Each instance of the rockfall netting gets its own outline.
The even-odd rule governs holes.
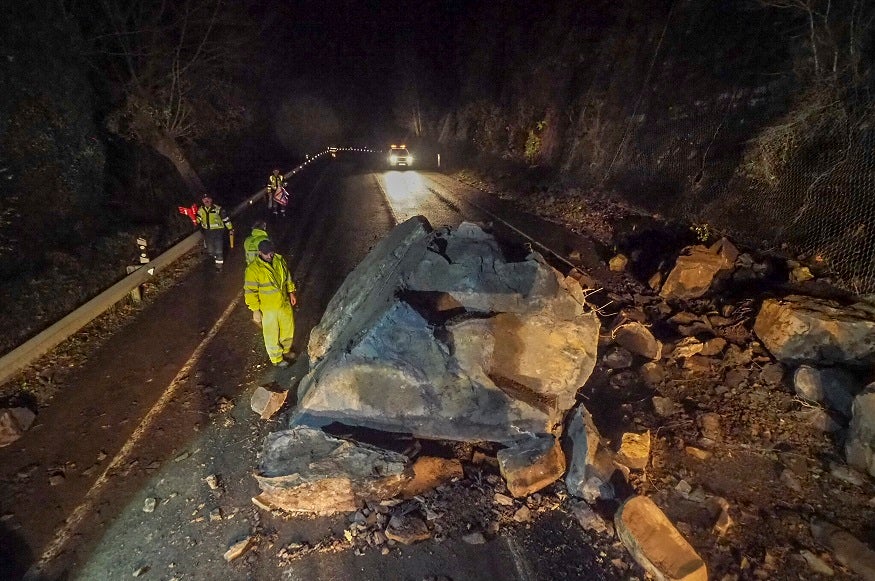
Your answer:
[[[478,39],[460,50],[470,69],[463,78],[461,105],[442,119],[438,132],[442,140],[468,140],[484,151],[529,164],[556,167],[591,184],[615,192],[650,211],[698,225],[699,232],[716,231],[761,248],[784,251],[789,256],[815,265],[840,285],[857,292],[875,293],[875,138],[875,74],[872,70],[875,4],[869,0],[754,0],[742,2],[697,2],[693,0],[631,0],[627,2],[560,2],[517,13],[513,7],[485,8],[462,38]],[[484,30],[507,28],[506,41],[482,42]]]
[[[761,2],[763,10],[735,14],[724,23],[736,38],[734,43],[722,42],[720,30],[700,21],[715,18],[682,1],[671,5],[660,21],[663,30],[650,36],[651,55],[638,92],[632,92],[622,108],[623,130],[607,135],[604,160],[593,177],[661,213],[697,224],[702,232],[712,228],[766,249],[778,250],[821,268],[845,289],[862,293],[875,293],[875,130],[870,78],[859,71],[852,44],[865,53],[869,42],[857,37],[868,29],[855,21],[864,5],[856,1],[843,2],[848,10],[829,17],[828,6],[812,1],[795,3]],[[708,35],[724,53],[726,71],[712,62],[711,92],[695,94],[707,84],[698,79],[686,86],[681,77],[682,63],[692,67],[689,45],[702,45]],[[811,15],[814,39],[800,45],[797,54],[786,56],[775,52],[776,15],[784,18],[780,31],[792,30]],[[596,71],[591,92],[610,91],[622,70],[613,70],[613,63],[603,72]],[[777,76],[766,73],[783,59],[795,69]],[[827,36],[843,36],[846,50]],[[777,9],[786,5],[798,13],[786,15]],[[737,48],[728,55],[724,48],[733,44]]]

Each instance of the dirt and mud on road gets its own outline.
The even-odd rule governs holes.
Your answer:
[[[553,201],[495,187],[491,193],[436,175],[410,186],[402,206],[386,207],[386,179],[409,182],[417,172],[383,176],[345,163],[339,172],[310,180],[289,223],[270,223],[292,263],[300,290],[295,351],[305,352],[306,338],[347,274],[406,213],[422,213],[435,225],[456,224],[463,218],[487,223],[512,244],[524,244],[513,230],[535,232],[549,250],[536,248],[565,273],[576,264],[582,284],[599,290],[588,295],[597,307],[602,330],[595,370],[577,397],[592,413],[604,447],[616,455],[628,433],[651,435],[646,463],[615,484],[617,498],[588,504],[570,495],[562,479],[535,493],[515,499],[500,474],[495,456],[501,446],[378,436],[335,425],[333,434],[406,452],[460,460],[463,476],[406,500],[365,503],[356,512],[329,517],[302,517],[258,508],[250,499],[260,491],[253,477],[266,434],[284,428],[295,398],[274,419],[263,421],[249,409],[249,395],[258,384],[294,385],[308,370],[304,357],[280,376],[266,366],[260,338],[237,300],[243,265],[217,276],[198,260],[173,288],[146,306],[84,362],[64,359],[65,372],[51,386],[55,395],[21,439],[0,451],[3,574],[13,579],[30,569],[32,578],[257,579],[643,579],[646,575],[618,539],[612,519],[620,500],[634,493],[652,498],[707,564],[709,579],[858,578],[835,549],[812,535],[811,521],[826,520],[870,544],[875,493],[870,476],[847,466],[842,441],[849,419],[824,404],[800,398],[794,390],[795,365],[780,364],[752,330],[763,298],[807,290],[785,286],[787,266],[749,251],[709,294],[690,300],[665,299],[648,282],[658,269],[666,279],[682,247],[695,242],[695,235],[662,226],[618,205],[590,204],[604,209],[596,221],[590,212],[568,213]],[[662,344],[659,358],[617,343],[617,327],[638,321]],[[397,535],[399,530],[425,539],[407,546]],[[629,257],[624,269],[613,259],[619,250]],[[531,216],[511,213],[518,202]],[[855,369],[855,380],[864,382],[866,372]],[[396,538],[385,535],[391,520]],[[416,207],[409,192],[423,196]]]

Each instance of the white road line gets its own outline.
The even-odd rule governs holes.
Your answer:
[[[39,579],[43,570],[49,563],[63,552],[66,544],[74,535],[76,529],[87,515],[91,513],[98,496],[110,480],[109,475],[128,460],[133,450],[150,427],[154,420],[167,406],[173,399],[179,389],[186,381],[193,367],[200,359],[207,346],[230,316],[242,297],[242,289],[225,310],[165,390],[159,399],[149,411],[121,449],[87,492],[82,503],[74,509],[65,522],[64,526],[57,531],[51,543],[49,543],[38,560],[31,567],[23,579]]]
[[[516,540],[509,536],[502,537],[510,550],[519,579],[523,581],[529,581],[535,578],[534,577],[526,560],[522,555]]]

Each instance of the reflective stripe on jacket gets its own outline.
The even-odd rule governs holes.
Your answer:
[[[251,311],[262,310],[276,310],[286,307],[290,307],[289,293],[295,292],[296,288],[285,260],[280,254],[274,254],[272,261],[268,262],[259,256],[248,265],[245,272],[244,289],[244,298],[247,306]]]
[[[278,186],[280,187],[284,187],[285,179],[282,174],[276,176],[272,174],[269,176],[269,180],[267,188],[268,192],[272,193],[276,191]]]
[[[251,234],[244,241],[245,264],[250,264],[258,255],[258,246],[261,241],[268,239],[268,235],[266,231],[257,228],[253,228]]]
[[[213,204],[209,209],[204,206],[199,207],[197,214],[197,220],[202,229],[211,230],[226,228],[229,230],[233,229],[232,224],[224,209],[216,204]]]

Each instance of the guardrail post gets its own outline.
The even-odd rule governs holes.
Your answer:
[[[136,242],[139,252],[139,264],[125,267],[128,275],[134,272],[146,264],[150,262],[147,249],[148,244],[146,239],[142,237],[138,237]],[[142,301],[142,285],[138,285],[130,291],[130,297],[135,304],[140,304]]]

